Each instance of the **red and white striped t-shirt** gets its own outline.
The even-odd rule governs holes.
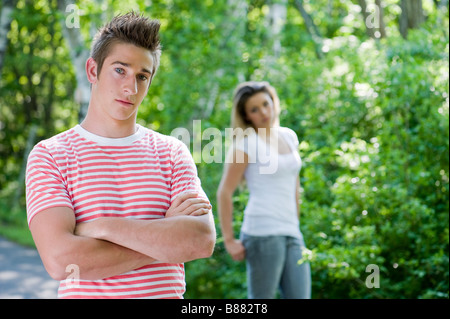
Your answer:
[[[100,217],[121,217],[137,219],[149,219],[164,218],[166,211],[177,195],[188,190],[195,190],[206,198],[200,184],[195,165],[187,147],[178,139],[158,133],[138,125],[138,131],[129,137],[113,139],[95,135],[78,126],[37,144],[29,155],[26,178],[26,191],[28,223],[40,212],[51,207],[66,206],[74,210],[77,223],[90,221]],[[182,298],[185,291],[184,265],[156,262],[121,275],[94,281],[80,280],[75,286],[73,279],[61,281],[58,292],[58,298]]]

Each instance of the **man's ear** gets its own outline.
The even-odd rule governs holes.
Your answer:
[[[95,60],[91,57],[89,57],[86,62],[86,72],[88,80],[91,84],[93,84],[97,82],[97,64]]]

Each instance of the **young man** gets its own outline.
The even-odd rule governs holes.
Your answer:
[[[158,22],[133,13],[115,18],[99,31],[93,42],[91,55],[86,64],[86,74],[92,86],[88,113],[83,122],[71,129],[37,144],[29,155],[26,179],[28,224],[45,267],[54,279],[61,280],[57,297],[64,298],[182,298],[185,291],[184,262],[211,256],[215,242],[215,229],[210,204],[200,185],[195,165],[186,146],[177,139],[157,133],[135,123],[139,106],[146,95],[159,64],[160,50]]]

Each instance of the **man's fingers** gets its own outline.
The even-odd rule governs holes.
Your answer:
[[[176,207],[181,205],[182,204],[187,200],[190,198],[196,198],[198,195],[198,193],[192,192],[186,192],[177,196],[173,203],[171,204],[174,205]]]
[[[192,192],[187,192],[181,194],[177,196],[171,205],[168,211],[167,217],[173,216],[188,215],[198,216],[203,215],[208,213],[212,208],[208,200],[200,197],[198,197],[198,193]]]
[[[210,204],[208,200],[201,198],[188,198],[178,207],[180,211],[181,211],[186,214],[188,214],[197,208],[205,206],[210,206]]]
[[[190,216],[201,216],[209,213],[210,211],[209,209],[205,209],[201,208],[203,209],[199,209],[190,214]]]
[[[186,215],[190,215],[194,213],[195,211],[203,209],[208,210],[210,210],[212,207],[209,202],[209,201],[202,199],[199,198],[195,199],[191,199],[187,200],[180,206],[180,210],[182,209],[183,214]]]
[[[212,207],[208,204],[209,205],[197,205],[189,207],[185,212],[185,215],[198,216],[200,216],[209,213]]]

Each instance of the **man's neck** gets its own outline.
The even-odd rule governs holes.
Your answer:
[[[95,121],[90,118],[88,114],[84,120],[80,124],[83,128],[91,133],[95,134],[99,136],[110,138],[121,138],[133,135],[137,130],[137,126],[135,121],[115,121],[109,120],[102,123]]]

